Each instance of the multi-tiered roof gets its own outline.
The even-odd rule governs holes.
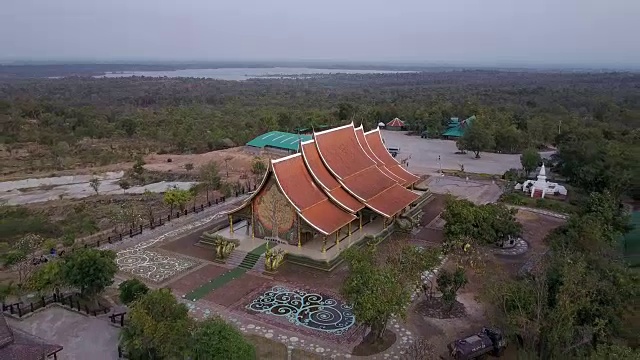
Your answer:
[[[383,143],[380,131],[376,129],[365,133],[361,127],[355,128],[353,124],[315,133],[312,140],[301,142],[300,152],[271,162],[267,173],[259,189],[239,209],[244,208],[261,190],[270,176],[274,177],[279,189],[299,216],[311,226],[324,235],[332,234],[357,218],[356,214],[365,207],[387,218],[392,218],[418,199],[419,195],[408,188],[418,181],[418,177],[410,173],[389,154]]]

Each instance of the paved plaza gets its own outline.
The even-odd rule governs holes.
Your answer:
[[[484,204],[496,202],[499,198],[503,191],[493,180],[469,180],[457,177],[449,176],[434,176],[429,179],[429,187],[432,192],[438,194],[448,194],[471,201],[478,204]]]
[[[64,349],[56,356],[60,360],[113,360],[118,359],[117,347],[118,343],[119,329],[111,325],[108,318],[98,318],[84,315],[53,305],[19,321],[7,317],[7,322],[12,326],[42,338],[49,342],[62,345]]]
[[[458,150],[454,140],[424,139],[418,136],[409,136],[404,132],[382,130],[382,135],[387,146],[392,146],[401,148],[398,160],[410,157],[408,170],[416,174],[428,174],[437,172],[441,165],[442,169],[459,170],[462,163],[466,172],[493,174],[502,174],[512,168],[521,168],[520,154],[504,154],[481,152],[481,159],[476,159],[471,151],[466,154],[455,154]],[[551,152],[544,152],[540,154],[546,156]],[[441,163],[437,160],[440,156]]]

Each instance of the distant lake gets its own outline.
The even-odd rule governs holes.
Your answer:
[[[335,74],[339,73],[346,74],[371,74],[394,73],[412,73],[412,71],[365,70],[341,69],[294,68],[284,67],[274,67],[272,68],[227,68],[205,69],[188,69],[168,71],[147,71],[115,72],[107,73],[103,75],[95,76],[99,78],[104,77],[112,78],[137,76],[154,77],[180,77],[207,78],[223,80],[245,80],[253,78],[293,78],[308,74]]]

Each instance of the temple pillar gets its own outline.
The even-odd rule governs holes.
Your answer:
[[[230,231],[230,235],[233,235],[234,234],[233,223],[233,219],[231,214],[228,215],[229,221]]]
[[[298,224],[297,228],[298,232],[298,248],[301,248],[301,228],[300,221],[300,217],[298,214]]]
[[[251,221],[251,219],[247,219],[247,223],[246,234],[248,236],[250,231]]]
[[[337,232],[336,230],[336,245],[339,245],[339,236],[340,230],[339,228]]]
[[[323,241],[322,252],[323,254],[326,253],[326,240],[327,240],[326,236],[323,237]]]
[[[348,227],[348,234],[350,237],[352,233],[351,226],[351,222],[349,222]]]
[[[359,214],[359,230],[362,230],[362,211],[360,211]]]
[[[255,227],[254,223],[255,223],[254,219],[253,204],[251,207],[252,210],[251,215],[251,233],[252,239],[255,238]]]

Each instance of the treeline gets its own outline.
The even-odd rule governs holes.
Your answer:
[[[24,149],[44,159],[33,166],[58,168],[90,163],[103,164],[132,159],[135,153],[154,151],[175,152],[203,152],[241,144],[264,132],[271,130],[293,131],[297,128],[353,122],[369,127],[399,117],[407,122],[412,130],[439,134],[452,116],[463,118],[474,114],[484,118],[496,129],[494,150],[514,152],[526,147],[547,145],[555,142],[558,132],[587,126],[607,132],[624,134],[640,127],[640,75],[623,73],[586,74],[479,71],[447,72],[384,74],[339,74],[292,80],[253,80],[241,82],[183,78],[123,78],[105,79],[83,78],[41,79],[0,82],[0,142],[8,145],[9,151]],[[61,161],[72,156],[74,161]],[[34,144],[43,148],[33,149]]]

